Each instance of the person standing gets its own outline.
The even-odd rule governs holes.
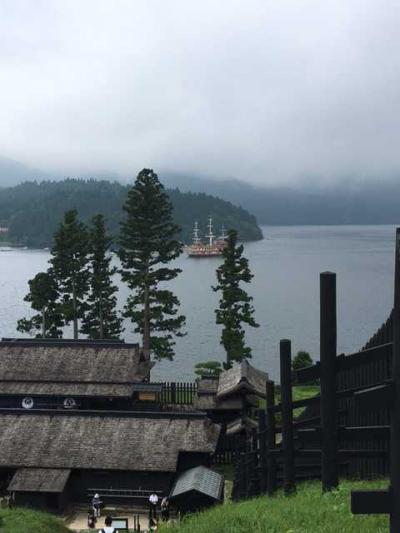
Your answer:
[[[96,525],[97,520],[95,516],[94,517],[94,513],[93,509],[89,509],[88,514],[88,528],[90,529],[94,529]]]
[[[149,498],[149,516],[150,520],[152,518],[157,519],[157,512],[158,496],[156,493],[152,493]]]
[[[169,519],[169,500],[167,496],[164,496],[161,502],[161,515],[162,521],[168,521]]]
[[[101,513],[101,502],[100,497],[98,493],[96,493],[93,498],[92,500],[92,504],[94,515],[96,518],[100,517]]]

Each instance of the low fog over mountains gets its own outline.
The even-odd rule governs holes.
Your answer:
[[[400,179],[390,178],[360,183],[350,180],[323,188],[307,184],[302,187],[255,186],[236,179],[221,180],[168,172],[159,171],[160,178],[168,188],[178,188],[182,191],[203,192],[222,198],[244,208],[256,216],[260,224],[274,225],[329,224],[400,224]],[[52,175],[5,158],[0,158],[0,185],[4,187],[15,185],[24,181],[48,179],[57,179],[65,177]],[[114,181],[118,176],[112,172],[100,174],[94,177]],[[120,177],[119,181],[126,183],[134,177]],[[72,177],[84,178],[90,177],[84,174]]]

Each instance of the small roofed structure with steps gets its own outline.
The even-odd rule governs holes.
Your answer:
[[[230,425],[230,434],[252,428],[251,420],[248,415],[252,408],[258,406],[258,398],[265,398],[266,385],[268,374],[253,367],[246,359],[241,362],[233,364],[232,368],[222,371],[218,377],[207,377],[199,379],[197,391],[194,401],[194,406],[198,409],[205,410],[213,421]]]
[[[224,493],[224,476],[221,474],[203,466],[199,466],[182,472],[176,479],[170,493],[170,499],[181,513],[195,512],[223,501]]]

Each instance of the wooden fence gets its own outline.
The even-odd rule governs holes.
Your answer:
[[[162,392],[160,394],[159,400],[161,404],[168,405],[192,405],[194,397],[197,391],[197,384],[194,382],[163,382]]]
[[[352,501],[353,512],[389,512],[391,517],[391,532],[400,532],[400,506],[396,505],[400,498],[400,230],[398,228],[396,242],[395,306],[388,319],[358,353],[337,356],[336,343],[336,274],[328,272],[320,274],[320,362],[293,374],[291,370],[291,345],[289,339],[280,342],[281,402],[275,405],[275,383],[267,382],[267,408],[258,412],[259,426],[246,445],[246,451],[239,454],[235,467],[233,497],[238,500],[265,493],[272,495],[280,485],[288,494],[294,491],[298,480],[317,477],[322,480],[322,490],[328,490],[337,487],[340,476],[365,478],[391,474],[391,489],[386,491],[353,492]],[[298,401],[292,400],[292,383],[294,377],[298,384],[320,379],[321,393],[316,397]],[[305,406],[305,411],[299,419],[293,419],[293,410]],[[278,412],[282,421],[280,426],[276,423]],[[396,387],[391,384],[395,377]]]

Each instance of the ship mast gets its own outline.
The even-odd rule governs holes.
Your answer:
[[[227,239],[226,230],[224,225],[222,225],[221,232],[220,240],[225,241]]]
[[[193,243],[194,245],[198,245],[201,243],[201,239],[199,237],[198,222],[196,221],[194,225],[193,236]]]
[[[209,232],[206,236],[209,240],[209,246],[212,246],[213,244],[213,239],[215,236],[212,232],[212,217],[209,217],[209,221],[208,226]]]

